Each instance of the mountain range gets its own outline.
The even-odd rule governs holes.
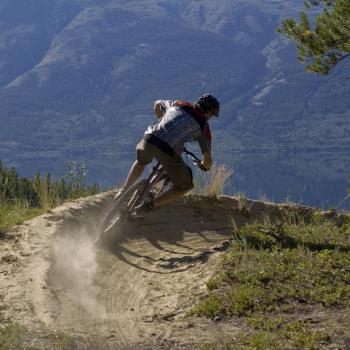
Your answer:
[[[234,152],[255,152],[295,150],[331,150],[342,152],[350,148],[350,135],[349,62],[343,61],[329,77],[321,77],[306,73],[298,61],[295,46],[277,33],[276,28],[284,18],[298,15],[304,1],[244,0],[117,0],[0,0],[0,149],[2,153],[49,152],[131,152],[147,125],[154,121],[153,102],[157,99],[180,99],[193,100],[203,92],[211,92],[219,98],[222,104],[221,117],[212,123],[214,138],[214,151],[224,160]]]

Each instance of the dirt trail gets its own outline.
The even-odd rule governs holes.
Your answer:
[[[111,203],[111,193],[106,193],[66,204],[19,227],[10,239],[2,240],[0,255],[0,318],[20,323],[34,330],[45,328],[62,331],[69,334],[95,336],[106,339],[118,348],[165,348],[176,345],[180,348],[193,348],[193,344],[210,339],[217,331],[223,331],[215,322],[198,318],[187,320],[183,317],[200,295],[206,292],[205,282],[209,279],[221,254],[228,246],[228,240],[233,229],[233,221],[238,226],[265,216],[280,217],[284,206],[252,201],[242,203],[233,198],[223,196],[216,200],[193,196],[153,213],[148,219],[141,223],[129,223],[121,225],[99,246],[95,245],[99,224]]]

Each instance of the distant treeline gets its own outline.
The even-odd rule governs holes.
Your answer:
[[[68,174],[63,178],[57,180],[53,179],[49,172],[42,176],[38,172],[33,179],[24,177],[20,177],[14,167],[6,169],[0,159],[0,205],[5,204],[19,203],[28,205],[31,207],[42,207],[46,209],[53,207],[61,202],[68,199],[74,199],[95,194],[99,192],[99,188],[97,184],[90,186],[86,185],[85,181],[87,173],[85,164],[77,163],[73,161],[68,164]]]

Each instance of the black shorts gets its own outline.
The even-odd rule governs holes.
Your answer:
[[[167,173],[175,188],[188,191],[193,188],[193,177],[191,168],[186,165],[181,156],[174,152],[174,156],[171,156],[161,150],[157,147],[143,139],[138,144],[136,148],[137,156],[137,160],[140,164],[145,165],[151,163],[154,158],[158,160],[164,167]]]

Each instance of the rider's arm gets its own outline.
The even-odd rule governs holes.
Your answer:
[[[163,112],[161,105],[161,100],[157,100],[156,102],[155,100],[154,107],[154,111],[158,119],[161,119],[164,114],[164,110]]]
[[[201,163],[201,165],[205,168],[209,170],[211,168],[212,164],[212,160],[211,153],[209,152],[203,154],[204,158]]]
[[[211,150],[211,146],[207,139],[203,135],[198,138],[198,142],[203,155],[203,159],[201,163],[203,167],[204,167],[209,170],[211,168],[212,164]]]
[[[169,108],[173,106],[176,101],[170,100],[156,100],[154,104],[154,111],[158,119],[161,119],[165,113]]]
[[[197,139],[204,158],[203,159],[201,163],[203,167],[204,167],[209,170],[210,169],[212,165],[211,148],[211,134],[210,129],[208,125],[207,124],[203,131],[198,137]]]

